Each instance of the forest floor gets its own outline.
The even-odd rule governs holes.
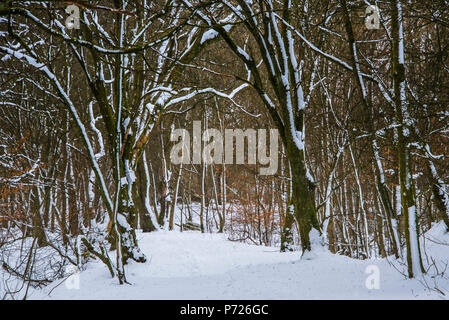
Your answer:
[[[106,267],[97,261],[89,263],[86,269],[79,274],[79,288],[56,281],[43,289],[37,289],[30,292],[29,298],[34,299],[449,299],[449,279],[445,271],[449,258],[449,235],[442,224],[436,224],[425,236],[425,257],[426,265],[433,265],[424,278],[410,280],[405,277],[405,265],[391,259],[373,259],[361,261],[321,251],[313,260],[302,260],[298,252],[280,253],[278,248],[252,245],[229,241],[225,235],[194,232],[162,231],[138,234],[140,246],[149,259],[145,264],[132,263],[127,266],[127,279],[131,285],[119,285],[116,279],[111,279]],[[378,289],[368,289],[366,285],[367,279],[374,268],[369,266],[378,266],[380,280]]]

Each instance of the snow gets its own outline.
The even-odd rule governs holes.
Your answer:
[[[204,33],[200,42],[200,44],[203,44],[209,40],[216,38],[218,36],[218,32],[217,32],[214,30],[209,30]]]
[[[423,283],[428,283],[431,288],[438,277],[431,278],[431,273],[427,280],[409,280],[405,275],[405,265],[383,259],[356,260],[342,256],[334,255],[325,250],[317,252],[313,260],[301,259],[298,252],[280,253],[278,248],[251,245],[228,241],[224,234],[202,234],[198,232],[158,231],[150,233],[138,233],[139,242],[142,250],[148,258],[148,262],[143,264],[133,263],[127,266],[127,279],[132,285],[119,285],[116,279],[111,278],[103,264],[99,262],[91,262],[79,275],[79,289],[70,289],[58,280],[43,289],[34,289],[29,295],[31,299],[440,299],[445,297],[433,290],[426,289]],[[435,261],[441,267],[446,263],[449,256],[449,234],[444,232],[444,224],[438,224],[426,235],[427,247],[427,254],[438,255]],[[449,280],[439,277],[438,288],[444,292],[449,291]],[[368,283],[376,283],[376,279],[379,283],[379,289],[365,286]],[[378,272],[379,279],[374,278]]]
[[[311,246],[311,250],[309,251],[304,252],[302,256],[302,260],[313,260],[318,258],[320,254],[326,253],[326,249],[324,245],[324,237],[320,235],[320,232],[314,228],[312,228],[309,233],[309,237]]]
[[[401,64],[403,65],[405,61],[404,54],[404,39],[403,30],[402,11],[402,6],[400,1],[398,1],[396,2],[398,11],[399,31],[399,64]]]
[[[417,234],[416,219],[417,219],[416,214],[416,206],[412,206],[408,208],[408,214],[410,238],[410,248],[412,259],[412,265],[413,273],[415,276],[421,274],[421,270],[419,264],[419,246]]]

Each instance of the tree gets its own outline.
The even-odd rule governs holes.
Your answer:
[[[150,3],[146,1],[139,1],[132,4],[127,1],[116,0],[113,7],[86,8],[81,13],[81,30],[71,32],[59,21],[63,18],[51,4],[42,3],[42,7],[49,10],[50,16],[43,21],[34,15],[31,9],[10,2],[1,14],[8,17],[8,35],[0,49],[6,55],[19,60],[45,75],[60,103],[70,114],[79,131],[109,217],[109,239],[113,247],[117,249],[117,270],[120,283],[125,283],[124,266],[130,258],[138,262],[145,262],[146,258],[139,249],[133,225],[138,214],[136,204],[136,169],[154,126],[159,120],[165,109],[175,104],[189,99],[200,93],[196,88],[177,88],[176,80],[191,60],[195,58],[199,50],[215,39],[214,35],[200,42],[206,30],[194,28],[183,29],[186,19],[180,7],[171,1]],[[76,65],[82,76],[77,80],[82,80],[89,89],[87,102],[70,89],[71,78],[75,76],[69,70],[67,80],[64,75],[70,68],[53,62],[52,57],[55,52],[51,42],[55,39],[62,45],[68,55],[66,63]],[[114,185],[108,185],[105,171],[99,164],[100,155],[108,159],[101,160],[113,165]],[[92,102],[95,107],[86,122],[83,112]],[[37,27],[40,32],[32,34],[30,29],[22,20]],[[105,147],[98,154],[94,150],[94,145]],[[35,44],[34,34],[42,40],[39,46]]]
[[[291,205],[290,210],[298,222],[303,254],[311,251],[313,246],[320,241],[321,229],[318,222],[315,204],[314,190],[315,186],[305,162],[305,132],[304,115],[305,109],[304,96],[299,68],[301,63],[296,57],[302,56],[301,49],[295,41],[292,34],[297,30],[292,26],[299,21],[293,21],[291,14],[293,6],[291,1],[285,1],[282,5],[269,0],[259,3],[243,1],[236,1],[236,5],[227,1],[219,1],[211,6],[197,6],[187,1],[181,1],[184,5],[195,13],[202,25],[213,29],[218,33],[229,48],[245,66],[250,74],[250,78],[241,80],[249,84],[257,93],[279,132],[287,153],[291,169],[292,185]],[[227,28],[231,21],[239,26],[248,36],[241,39]],[[225,9],[231,17],[220,20],[220,12]],[[287,217],[286,222],[292,225],[293,220]],[[284,230],[290,230],[292,226],[287,226]]]

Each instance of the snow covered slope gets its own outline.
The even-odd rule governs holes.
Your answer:
[[[176,232],[161,231],[147,234],[139,234],[141,248],[149,258],[146,264],[133,263],[127,267],[127,279],[132,285],[119,286],[116,279],[111,279],[104,265],[100,263],[90,263],[85,271],[80,274],[79,289],[68,289],[65,283],[58,281],[41,290],[32,291],[30,299],[447,299],[449,295],[449,283],[448,278],[427,276],[426,282],[431,289],[436,286],[439,290],[431,290],[424,285],[424,281],[409,280],[400,273],[402,266],[396,261],[394,267],[386,260],[371,260],[361,261],[321,252],[314,260],[301,260],[298,252],[290,253],[279,253],[277,248],[250,245],[228,241],[224,235],[212,234],[202,234],[198,232]],[[438,224],[427,238],[428,254],[438,252],[438,262],[441,267],[449,258],[449,246],[440,243],[449,243],[449,236]],[[379,274],[379,289],[367,289],[366,284],[367,278],[378,268]],[[439,245],[431,240],[438,239]]]

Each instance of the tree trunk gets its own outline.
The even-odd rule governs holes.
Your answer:
[[[143,161],[146,161],[145,157],[142,157],[139,161],[137,167],[137,180],[136,182],[137,186],[133,190],[133,199],[135,200],[138,211],[139,222],[141,228],[143,232],[150,232],[156,230],[155,226],[154,226],[147,208],[146,205],[147,198],[146,189],[147,185],[151,182],[146,179],[148,178],[145,172],[144,167]],[[137,228],[137,222],[136,223],[135,223]],[[137,220],[137,215],[135,219]]]
[[[397,144],[397,148],[399,164],[399,179],[401,194],[402,213],[404,217],[404,231],[407,248],[407,252],[408,274],[410,278],[415,277],[424,271],[420,254],[419,241],[419,229],[415,199],[415,193],[411,167],[411,156],[409,146],[410,140],[409,138],[411,121],[406,100],[405,81],[406,83],[405,72],[404,41],[403,36],[402,5],[400,0],[391,0],[392,18],[392,73],[394,85],[394,98],[396,119],[398,126],[397,130],[398,134]]]
[[[287,156],[290,162],[292,181],[292,189],[291,202],[293,205],[294,211],[294,215],[298,224],[299,232],[303,254],[312,250],[312,245],[314,245],[315,237],[310,237],[312,229],[315,229],[320,236],[321,232],[316,211],[314,194],[315,186],[313,182],[308,178],[304,159],[304,150],[299,150],[293,141],[288,141],[286,146],[287,152]]]

